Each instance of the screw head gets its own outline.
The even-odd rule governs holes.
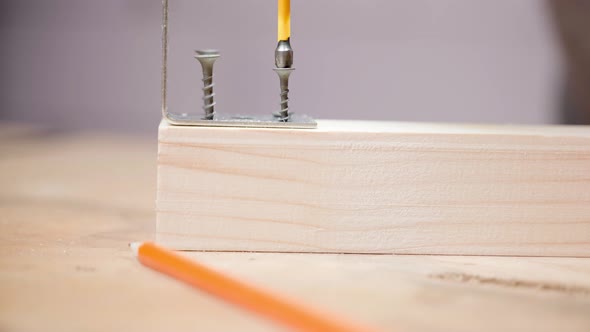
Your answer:
[[[212,74],[213,66],[215,62],[220,56],[219,50],[209,49],[203,50],[196,50],[195,58],[201,63],[203,70],[205,76],[209,76]]]
[[[274,70],[278,75],[280,79],[281,80],[288,80],[291,74],[295,69],[296,68],[273,68],[273,72]]]
[[[207,55],[212,56],[210,55],[215,55],[219,56],[220,54],[219,50],[213,49],[205,49],[201,50],[197,50],[195,51],[197,55],[197,56],[201,55]]]

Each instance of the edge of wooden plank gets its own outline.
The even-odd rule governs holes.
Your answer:
[[[590,195],[583,185],[590,180],[585,170],[590,170],[590,126],[527,126],[465,125],[329,120],[320,120],[318,130],[289,129],[201,128],[172,126],[161,123],[158,184],[158,240],[179,249],[210,250],[436,254],[558,256],[586,257],[590,254]],[[371,219],[351,210],[361,207],[350,189],[338,194],[339,186],[358,185],[365,175],[373,185],[383,185],[371,201],[371,189],[357,189],[366,207],[379,206],[384,209],[383,233],[362,230],[361,224],[377,225],[378,216]],[[363,156],[379,161],[379,153],[384,153],[383,165],[378,165],[382,171],[392,173],[381,178],[363,163]],[[268,199],[272,211],[263,217],[253,205],[264,207],[256,200],[257,194]],[[274,228],[278,238],[284,233],[287,238],[275,241],[267,233]],[[285,175],[271,165],[274,160],[286,168]],[[335,246],[324,245],[332,236],[339,237]],[[300,228],[299,223],[315,224],[318,229]],[[474,249],[464,250],[470,238],[481,243],[471,244]],[[282,195],[292,203],[274,201],[274,197]],[[360,244],[346,245],[356,238],[351,232],[357,232]],[[229,229],[242,226],[247,236]],[[200,186],[210,187],[218,196],[210,195]],[[340,195],[342,202],[326,198],[333,194]],[[446,231],[434,222],[449,222]],[[412,181],[423,188],[423,194],[412,187]],[[532,182],[517,184],[529,174]],[[350,176],[352,180],[339,181],[338,175]],[[302,158],[303,151],[313,152],[311,157]],[[241,208],[245,214],[224,211]],[[395,190],[410,190],[410,194],[402,195]],[[294,217],[280,215],[284,208]],[[234,193],[229,191],[222,186],[235,186]],[[470,220],[461,214],[472,216],[474,225],[469,225]],[[449,178],[436,183],[438,175]],[[446,194],[455,204],[445,203]],[[352,206],[338,213],[339,206]],[[332,226],[333,235],[323,228]],[[219,170],[208,168],[212,162]],[[416,213],[420,206],[426,207],[424,211]],[[435,171],[428,171],[433,167],[443,167]],[[338,231],[339,219],[344,227]],[[556,243],[549,241],[554,234]],[[512,215],[516,224],[510,225]],[[290,235],[295,242],[286,241]],[[285,225],[276,226],[275,220]]]

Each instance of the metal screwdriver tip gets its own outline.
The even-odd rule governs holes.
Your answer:
[[[277,68],[291,68],[293,64],[293,51],[290,44],[290,38],[287,40],[280,40],[275,51],[275,64]]]

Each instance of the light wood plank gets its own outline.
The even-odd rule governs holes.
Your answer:
[[[155,194],[155,144],[150,140],[140,140],[110,135],[50,135],[20,132],[0,141],[0,316],[0,331],[277,331],[275,326],[139,265],[127,246],[128,242],[153,238],[154,232],[153,198]],[[536,331],[590,331],[590,259],[584,258],[430,256],[236,253],[190,252],[185,254],[226,273],[386,331],[424,332],[445,331]],[[0,123],[0,134],[6,132]]]
[[[318,129],[306,130],[178,127],[162,122],[159,132],[157,215],[157,241],[177,249],[247,251],[379,253],[558,256],[590,256],[590,127],[560,126],[492,126],[346,121],[319,121]]]

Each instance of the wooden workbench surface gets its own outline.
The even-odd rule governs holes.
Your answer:
[[[156,141],[108,135],[68,134],[0,125],[0,331],[276,331],[276,327],[145,268],[136,261],[127,247],[128,242],[153,238]],[[478,257],[374,255],[228,253],[197,253],[186,254],[218,269],[387,331],[590,331],[590,259],[574,258]]]

